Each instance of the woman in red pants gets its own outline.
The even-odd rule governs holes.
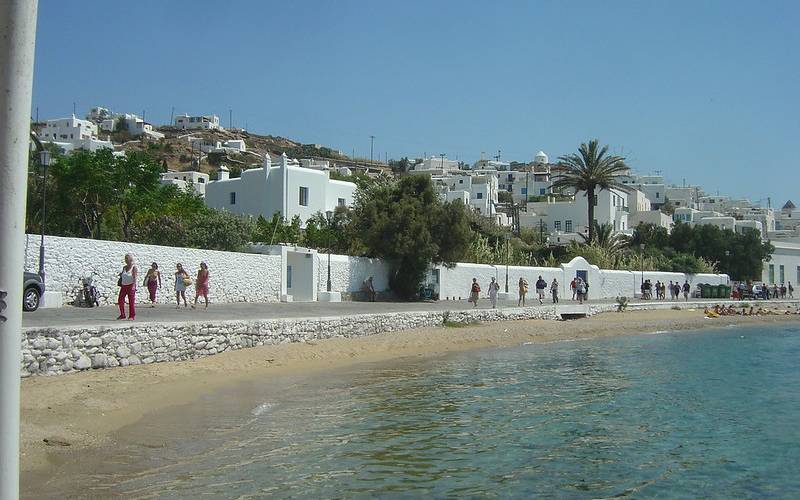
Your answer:
[[[128,298],[129,308],[129,312],[128,319],[132,321],[135,319],[135,302],[136,286],[138,271],[130,254],[125,254],[125,265],[119,275],[119,280],[120,290],[118,298],[118,305],[120,310],[120,314],[118,320],[126,319],[124,306],[126,297]]]

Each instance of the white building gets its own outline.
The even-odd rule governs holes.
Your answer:
[[[479,214],[488,217],[493,217],[497,214],[496,207],[498,200],[498,191],[497,180],[494,175],[471,175],[464,173],[459,173],[438,180],[444,187],[442,194],[445,201],[461,200]]]
[[[326,160],[308,159],[301,159],[300,162],[301,166],[312,169],[325,171],[330,170],[330,162]]]
[[[86,118],[86,119],[91,121],[97,124],[99,124],[105,120],[111,118],[112,114],[107,108],[97,106],[92,108]]]
[[[123,114],[115,114],[113,117],[105,119],[100,123],[100,128],[105,131],[112,132],[118,129],[127,131],[131,136],[136,137],[143,136],[158,140],[164,138],[164,134],[154,130],[152,124],[146,122],[136,114],[125,113]]]
[[[549,197],[547,201],[541,202],[531,202],[527,204],[527,212],[520,215],[520,226],[537,229],[542,228],[548,233],[577,233],[588,234],[588,199],[583,192],[578,192],[573,199],[566,201],[554,201],[554,197]],[[611,225],[614,231],[625,231],[629,229],[627,200],[627,193],[621,189],[612,188],[611,190],[602,190],[596,193],[595,220],[600,225],[607,224]]]
[[[205,201],[207,206],[239,214],[257,216],[261,215],[268,219],[278,212],[287,221],[298,215],[303,223],[316,214],[334,210],[338,206],[351,206],[357,185],[353,183],[330,179],[327,172],[305,168],[292,164],[285,153],[276,165],[272,164],[270,156],[266,156],[262,167],[244,170],[240,178],[230,179],[227,168],[221,167],[219,173],[219,180],[207,183]]]
[[[48,120],[40,133],[41,140],[55,144],[63,149],[67,153],[79,149],[94,151],[105,148],[113,150],[113,144],[107,140],[101,140],[97,138],[98,128],[96,124],[92,121],[79,119],[73,115],[69,118]]]
[[[784,284],[788,285],[791,282],[795,290],[795,299],[800,293],[798,286],[800,282],[800,242],[771,241],[775,249],[771,256],[770,261],[765,262],[762,274],[762,281],[770,285],[775,284],[779,285]]]
[[[629,226],[633,230],[638,224],[652,224],[658,227],[662,227],[666,229],[670,232],[674,223],[672,217],[658,210],[653,210],[649,211],[631,211],[628,218]]]
[[[181,171],[179,172],[166,172],[161,175],[161,184],[171,184],[175,185],[180,189],[187,192],[190,190],[201,196],[205,196],[206,187],[211,177],[205,173],[194,171]]]
[[[800,227],[800,209],[798,209],[790,199],[781,208],[780,212],[776,214],[776,230],[794,230]]]
[[[413,167],[412,171],[417,172],[423,172],[427,173],[434,172],[450,172],[459,170],[459,162],[454,160],[449,160],[445,157],[433,157],[423,159],[422,163],[418,163]]]
[[[219,117],[215,115],[207,115],[191,116],[187,114],[175,116],[174,122],[174,126],[178,128],[185,129],[223,130],[219,122]]]

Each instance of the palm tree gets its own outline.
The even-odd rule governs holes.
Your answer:
[[[588,144],[582,143],[578,150],[578,154],[565,155],[558,158],[558,164],[565,170],[557,175],[551,186],[551,191],[567,188],[572,188],[575,192],[584,191],[588,199],[588,212],[589,242],[593,241],[595,231],[594,216],[597,190],[610,189],[619,185],[616,179],[619,175],[628,170],[623,157],[611,155],[607,155],[608,146],[599,147],[597,139],[593,139]]]

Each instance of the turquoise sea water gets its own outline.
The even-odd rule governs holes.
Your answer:
[[[167,417],[157,430],[144,424],[129,431],[130,443],[158,442],[182,428],[187,435],[163,449],[131,444],[110,455],[105,465],[80,478],[81,494],[138,496],[232,498],[470,497],[561,498],[635,497],[800,498],[800,324],[776,326],[659,334],[479,351],[432,359],[405,360],[388,365],[363,365],[321,377],[252,383],[206,398]]]

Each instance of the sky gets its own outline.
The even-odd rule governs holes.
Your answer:
[[[40,0],[32,113],[42,119],[70,116],[74,104],[80,116],[97,104],[119,112],[145,113],[148,122],[167,125],[172,114],[217,114],[226,127],[232,110],[233,126],[310,143],[318,143],[368,158],[373,135],[375,158],[446,154],[469,163],[499,153],[502,160],[530,161],[540,149],[553,159],[574,151],[583,142],[597,138],[641,173],[662,173],[671,183],[700,185],[707,191],[781,205],[789,198],[800,201],[798,158],[793,152],[800,138],[800,29],[800,2],[786,1],[484,1],[269,1],[143,0],[132,2]]]

